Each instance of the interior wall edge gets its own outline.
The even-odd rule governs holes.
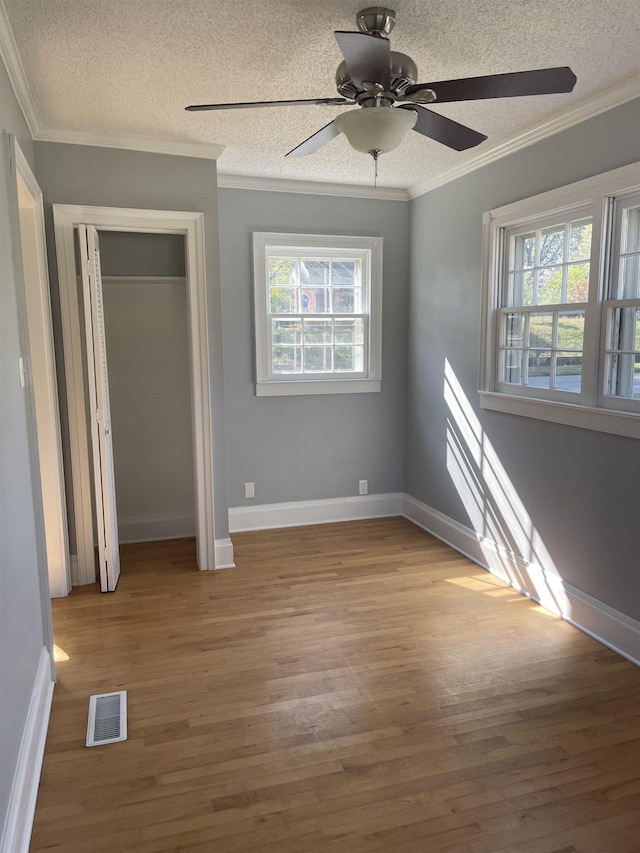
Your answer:
[[[18,761],[15,770],[7,814],[0,847],[0,853],[28,853],[35,811],[54,687],[51,656],[47,648],[43,645],[35,679],[21,743]]]

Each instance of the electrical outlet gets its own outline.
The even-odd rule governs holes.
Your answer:
[[[368,480],[364,479],[359,481],[359,495],[367,495],[368,493]]]
[[[245,482],[244,487],[244,494],[245,498],[255,498],[255,488],[253,482]]]

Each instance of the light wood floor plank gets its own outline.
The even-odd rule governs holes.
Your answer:
[[[569,625],[557,619],[403,519],[386,519],[234,535],[235,571],[198,573],[192,540],[123,546],[121,579],[116,594],[102,596],[95,587],[77,589],[67,598],[52,601],[55,641],[68,658],[60,661],[31,848],[32,853],[543,853],[638,853],[640,846],[640,673],[636,668]],[[89,694],[127,689],[129,740],[90,750],[84,746]]]

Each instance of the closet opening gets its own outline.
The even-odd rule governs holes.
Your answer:
[[[187,288],[185,270],[185,243],[183,235],[99,230],[105,336],[113,448],[118,538],[120,544],[196,537],[196,516]]]

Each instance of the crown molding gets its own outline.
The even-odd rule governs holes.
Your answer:
[[[474,157],[459,166],[450,169],[431,179],[414,185],[408,188],[408,197],[413,199],[522,149],[623,104],[640,96],[640,75],[635,75],[621,83],[603,91],[579,106],[552,119],[524,133],[519,134],[485,152]]]
[[[382,200],[405,201],[409,199],[408,191],[404,188],[382,187],[373,187],[364,185],[344,184],[325,182],[270,178],[230,174],[222,174],[218,171],[218,188],[225,188],[241,189],[276,192],[295,193]]]
[[[4,63],[12,87],[32,137],[36,137],[40,129],[40,122],[31,90],[24,69],[20,55],[6,11],[4,3],[0,0],[0,57]]]
[[[39,141],[90,146],[123,149],[146,152],[216,160],[220,157],[224,150],[224,146],[215,144],[174,141],[128,135],[114,134],[87,133],[72,131],[50,130],[43,129],[34,138]]]

